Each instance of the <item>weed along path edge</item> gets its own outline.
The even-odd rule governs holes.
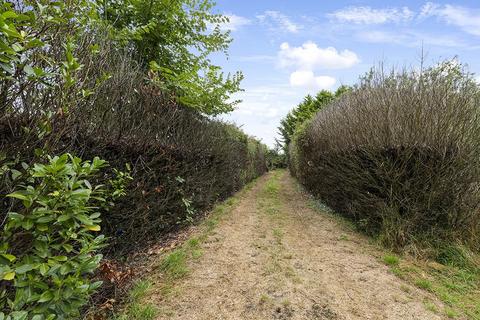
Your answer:
[[[143,294],[130,307],[130,319],[308,319],[442,319],[435,311],[443,306],[429,293],[412,286],[395,276],[380,258],[382,254],[363,237],[352,231],[333,217],[314,208],[308,198],[286,171],[274,171],[260,178],[248,188],[216,209],[195,235],[181,247],[160,260],[157,270],[143,290]]]

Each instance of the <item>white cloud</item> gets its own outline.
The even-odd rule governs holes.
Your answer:
[[[266,86],[256,86],[246,87],[244,92],[237,93],[233,98],[244,100],[239,105],[236,110],[228,114],[222,115],[221,119],[233,121],[239,125],[249,134],[262,138],[263,142],[272,147],[275,145],[275,140],[278,130],[277,128],[281,118],[285,116],[291,108],[297,104],[309,91],[299,88],[293,88],[288,84],[278,84],[280,83]],[[270,80],[269,83],[274,83],[275,78]]]
[[[431,2],[428,2],[424,4],[421,9],[420,15],[421,19],[423,17],[428,17],[434,14],[435,10],[439,9],[439,5]]]
[[[257,19],[262,23],[269,26],[272,31],[275,31],[279,30],[285,32],[294,33],[298,33],[298,31],[304,27],[291,21],[289,17],[277,11],[273,11],[266,11],[261,15],[257,15]]]
[[[426,17],[435,16],[445,21],[449,24],[459,27],[464,31],[473,35],[480,36],[480,9],[473,9],[460,6],[448,5],[441,5],[429,2],[422,7],[421,13],[421,17]]]
[[[305,43],[300,47],[292,47],[286,42],[281,44],[280,51],[278,55],[280,66],[285,67],[293,66],[301,69],[302,70],[312,70],[316,68],[329,69],[337,69],[348,68],[360,62],[360,60],[356,54],[349,50],[345,50],[338,52],[334,47],[321,48],[314,42],[309,41]]]
[[[277,117],[282,110],[282,108],[278,101],[280,96],[282,100],[288,100],[292,97],[296,97],[299,93],[288,87],[288,85],[274,85],[270,86],[249,87],[242,92],[236,93],[233,98],[243,100],[241,102],[233,113],[240,115],[253,116],[267,120]]]
[[[415,14],[407,7],[397,8],[375,9],[367,6],[365,7],[356,7],[352,6],[334,12],[328,15],[330,17],[342,22],[346,22],[358,24],[380,24],[392,22],[397,23],[411,20]]]
[[[315,76],[312,71],[300,71],[302,70],[293,72],[290,76],[290,84],[294,87],[301,87],[313,89],[329,89],[333,87],[336,83],[336,79],[332,77],[328,76]]]
[[[249,25],[253,22],[250,19],[240,16],[234,14],[230,14],[226,13],[227,14],[223,14],[229,19],[229,22],[218,24],[219,27],[221,31],[236,31],[240,28],[247,25]],[[216,25],[214,24],[209,24],[208,27],[210,29],[214,29]]]
[[[371,30],[372,31],[359,32],[357,35],[358,38],[364,41],[372,43],[392,43],[399,44],[406,43],[407,38],[404,34],[400,33],[392,33],[387,31]]]
[[[277,117],[279,111],[275,108],[270,106],[270,104],[265,102],[247,102],[249,103],[244,103],[239,106],[236,111],[240,114],[245,115],[253,115],[257,117],[266,118],[270,119],[273,118]]]
[[[360,40],[371,43],[385,43],[396,44],[408,47],[420,47],[423,45],[445,47],[452,47],[456,48],[468,46],[460,39],[445,35],[435,35],[409,30],[402,30],[395,32],[373,30],[356,33],[356,37]]]

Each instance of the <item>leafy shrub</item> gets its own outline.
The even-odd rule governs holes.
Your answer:
[[[47,113],[46,105],[50,105],[48,111],[56,112],[60,109],[63,113],[68,111],[74,101],[81,101],[89,96],[94,87],[89,84],[101,81],[99,74],[90,74],[91,78],[89,82],[80,81],[83,75],[82,69],[86,66],[79,62],[75,43],[80,43],[86,47],[89,56],[94,56],[96,51],[96,43],[97,37],[91,36],[88,42],[85,38],[81,41],[86,31],[98,26],[98,16],[95,11],[96,5],[93,1],[75,0],[67,2],[55,1],[40,2],[38,1],[25,0],[19,1],[1,2],[0,7],[0,75],[0,109],[2,117],[6,114],[14,114],[19,111],[32,114],[41,113],[46,118],[53,116]],[[47,103],[43,100],[46,95],[58,92]],[[44,119],[42,126],[49,127]],[[29,130],[34,131],[35,127],[31,126]]]
[[[19,0],[15,1],[1,1],[0,7],[0,109],[19,107],[19,101],[44,97],[45,90],[54,88],[61,92],[48,102],[55,113],[61,107],[65,113],[68,108],[75,105],[72,100],[80,101],[89,97],[106,74],[97,71],[92,66],[104,63],[104,58],[97,49],[107,40],[115,44],[115,49],[128,51],[133,59],[139,63],[144,72],[150,71],[149,78],[164,90],[176,93],[171,98],[204,114],[219,114],[232,111],[239,101],[230,99],[231,95],[239,91],[243,76],[241,72],[226,75],[210,61],[209,55],[216,52],[226,52],[232,40],[228,31],[222,31],[219,25],[228,22],[228,16],[212,13],[215,4],[210,0],[195,1],[183,0],[172,2],[161,0],[140,0],[136,1],[120,0],[107,2],[98,0],[47,1]],[[30,112],[43,111],[30,108]],[[88,58],[94,56],[97,63]]]
[[[105,245],[104,235],[97,235],[100,230],[100,210],[106,203],[106,189],[101,185],[91,185],[107,162],[96,158],[91,161],[85,161],[67,154],[51,158],[46,164],[36,164],[26,172],[26,184],[6,196],[18,200],[22,203],[13,203],[15,210],[8,213],[0,244],[0,280],[0,308],[8,314],[0,313],[0,318],[13,319],[77,319],[79,315],[79,308],[86,303],[89,296],[100,286],[102,282],[92,282],[89,277],[99,265],[102,255],[96,252]]]
[[[385,73],[381,70],[374,70],[366,76],[356,88],[318,113],[306,129],[296,137],[293,149],[298,162],[296,175],[304,185],[333,209],[354,219],[365,231],[379,236],[384,243],[393,247],[401,247],[421,242],[446,242],[457,240],[476,249],[480,249],[480,213],[479,209],[480,147],[480,88],[468,72],[455,61],[448,61],[426,70]]]
[[[284,151],[285,150],[282,150],[280,145],[277,144],[275,148],[273,149],[269,149],[268,148],[266,157],[267,159],[267,166],[269,170],[271,170],[279,168],[286,168],[287,166],[287,156]]]
[[[222,30],[220,25],[229,21],[228,17],[221,14],[212,13],[216,2],[209,0],[177,0],[173,2],[169,0],[115,0],[101,5],[105,10],[102,15],[106,21],[127,44],[128,50],[133,53],[133,58],[145,66],[149,64],[152,70],[159,71],[157,75],[162,87],[175,92],[174,98],[177,102],[206,114],[219,114],[232,111],[239,101],[229,97],[240,90],[240,83],[244,76],[241,72],[225,75],[219,66],[214,65],[209,57],[211,53],[217,52],[221,53],[226,52],[231,42],[230,32]]]

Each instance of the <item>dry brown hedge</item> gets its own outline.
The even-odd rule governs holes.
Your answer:
[[[448,241],[460,241],[478,250],[480,243],[480,184],[480,89],[469,73],[455,61],[448,61],[429,69],[385,73],[382,68],[376,69],[366,76],[355,89],[320,112],[298,132],[290,149],[292,173],[315,195],[336,211],[353,219],[367,232],[377,235],[388,245],[398,248],[425,242],[433,244]]]
[[[111,169],[125,170],[125,163],[131,164],[133,180],[128,186],[126,196],[118,201],[113,209],[102,215],[104,232],[110,237],[108,251],[117,254],[133,250],[184,225],[188,214],[184,200],[190,201],[194,220],[198,218],[217,201],[225,198],[241,188],[245,183],[267,171],[265,155],[267,150],[264,145],[249,137],[232,125],[200,114],[176,103],[174,97],[150,83],[149,77],[127,53],[117,50],[107,41],[102,45],[100,54],[92,57],[87,49],[96,39],[86,39],[79,41],[76,55],[84,66],[80,79],[94,87],[96,79],[104,73],[111,77],[97,87],[94,94],[86,99],[72,100],[67,113],[61,109],[65,100],[59,99],[69,94],[60,87],[43,87],[32,83],[27,79],[22,79],[16,85],[1,83],[1,88],[8,90],[7,98],[0,107],[0,150],[2,165],[8,164],[22,172],[21,162],[30,164],[41,160],[35,153],[35,149],[42,149],[52,155],[68,152],[86,159],[98,156],[108,161]],[[10,173],[1,173],[0,193],[5,195],[23,181],[13,181]],[[1,204],[2,216],[11,209],[11,201],[5,198]],[[38,136],[43,122],[49,126],[47,134]],[[54,114],[49,121],[43,121],[48,113]],[[109,172],[104,178],[105,182],[113,175]]]

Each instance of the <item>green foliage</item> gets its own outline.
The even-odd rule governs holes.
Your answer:
[[[86,97],[92,88],[87,88],[84,83],[80,83],[77,77],[83,66],[75,56],[75,43],[85,31],[97,25],[98,19],[96,2],[87,0],[76,0],[67,2],[53,1],[37,1],[23,0],[14,4],[2,1],[0,5],[0,106],[4,112],[6,108],[27,108],[16,100],[19,96],[29,96],[29,92],[35,90],[37,95],[41,97],[41,91],[56,88],[62,90],[63,94],[55,98],[58,107],[67,110],[72,100]]]
[[[449,244],[444,243],[438,247],[436,260],[442,264],[473,272],[480,273],[480,262],[478,256],[476,255],[467,248],[461,245]]]
[[[444,303],[444,312],[448,317],[466,319],[480,319],[480,292],[478,289],[480,282],[480,269],[471,266],[477,262],[478,255],[461,246],[443,243],[439,245],[438,250],[440,254],[437,260],[445,264],[436,263],[431,261],[427,263],[423,260],[412,260],[406,259],[400,264],[391,265],[390,270],[400,278],[416,286],[429,291]],[[404,291],[410,290],[405,286]]]
[[[291,135],[291,140],[288,146],[288,163],[289,169],[293,177],[297,177],[297,175],[300,171],[301,160],[302,154],[299,152],[298,147],[301,143],[309,126],[313,119],[310,118],[298,124],[292,136]]]
[[[133,250],[132,241],[139,245],[171,230],[176,223],[191,222],[217,201],[230,195],[251,179],[265,172],[265,146],[249,137],[238,129],[206,116],[231,111],[238,101],[230,100],[231,94],[238,91],[242,74],[224,75],[207,57],[212,53],[226,51],[231,40],[228,32],[221,32],[219,25],[227,21],[227,17],[211,14],[214,4],[209,0],[160,1],[156,0],[104,0],[40,1],[0,1],[0,124],[4,131],[0,162],[1,194],[7,194],[15,190],[9,199],[2,202],[2,220],[7,221],[0,254],[4,254],[0,272],[0,308],[11,317],[42,319],[52,314],[60,318],[78,318],[78,309],[97,285],[87,279],[88,273],[94,270],[100,258],[97,251],[103,244],[103,237],[93,236],[100,230],[99,211],[103,218],[102,231],[110,237],[110,248],[118,254],[123,249]],[[49,163],[28,167],[46,154],[61,154],[67,151],[74,154],[100,155],[112,165],[113,174],[95,177],[96,184],[87,180],[87,175],[95,176],[98,170],[88,173],[79,159],[65,155],[51,158]],[[134,164],[135,183],[131,183],[130,168],[125,172],[118,171],[126,162]],[[103,212],[126,194],[130,198],[116,202],[117,210]],[[104,196],[104,187],[91,187],[102,183],[109,186],[109,197]],[[94,160],[89,166],[103,166]],[[177,176],[185,178],[184,183],[175,180]]]
[[[282,147],[285,154],[288,154],[288,147],[293,138],[294,135],[298,128],[307,120],[311,119],[316,113],[324,108],[336,98],[349,91],[349,87],[345,86],[341,86],[334,93],[324,90],[321,91],[314,97],[307,95],[301,103],[287,114],[287,116],[281,120],[280,125],[278,129],[281,136],[279,143]]]
[[[27,170],[28,181],[7,197],[18,200],[17,211],[8,213],[0,244],[0,279],[4,279],[0,288],[0,308],[8,314],[0,313],[0,318],[12,319],[77,319],[79,315],[79,308],[86,303],[89,296],[100,286],[101,282],[92,282],[89,277],[97,268],[102,257],[97,251],[105,244],[104,235],[98,235],[100,228],[100,215],[99,208],[105,205],[107,192],[103,185],[92,185],[91,179],[95,178],[106,165],[105,161],[96,158],[91,161],[84,161],[69,154],[48,158],[48,163],[35,165]]]
[[[426,279],[418,279],[415,283],[415,285],[422,289],[429,291],[433,290],[432,289],[432,285],[431,281],[430,281]]]
[[[391,266],[393,266],[398,265],[398,264],[400,260],[397,256],[393,255],[388,255],[388,254],[383,257],[383,262],[388,265]]]
[[[3,19],[20,33],[40,40],[37,47],[22,51],[18,59],[8,60],[14,70],[13,76],[0,78],[0,124],[7,130],[1,152],[5,157],[0,165],[18,170],[22,162],[32,163],[37,160],[30,150],[39,149],[38,156],[44,153],[52,155],[65,152],[100,155],[116,168],[121,168],[125,162],[135,163],[136,187],[131,188],[129,195],[134,200],[119,204],[122,208],[111,216],[104,226],[108,234],[117,236],[111,243],[130,242],[126,235],[138,232],[143,240],[146,234],[158,234],[180,221],[191,221],[214,202],[238,190],[244,183],[265,170],[263,147],[258,146],[255,160],[249,150],[248,137],[237,128],[230,130],[229,125],[202,115],[199,111],[211,114],[225,111],[233,106],[217,80],[225,84],[226,76],[215,77],[211,71],[218,68],[210,65],[207,56],[213,52],[226,49],[228,34],[207,30],[221,30],[215,24],[226,22],[225,17],[209,14],[214,5],[208,1],[107,1],[77,0],[63,2],[26,0],[10,4],[2,3]],[[196,86],[195,92],[182,93],[169,87],[165,82],[170,75],[193,72],[204,80],[182,77],[168,80],[178,86]],[[0,192],[5,194],[11,191],[13,183],[4,174]],[[27,76],[23,69],[25,65],[41,70],[41,76],[34,78]],[[156,20],[152,32],[141,32],[143,22]],[[176,176],[184,177],[187,182],[182,187],[184,194],[177,192]],[[183,104],[193,105],[188,99],[201,100],[202,107],[186,108]],[[15,46],[11,36],[7,37],[0,30],[0,37],[10,46]],[[144,215],[151,214],[152,224],[145,225]],[[14,19],[15,15],[25,15],[32,19]],[[215,89],[210,90],[204,79],[209,79]],[[146,198],[147,204],[140,203],[139,198]],[[122,195],[127,190],[119,190]]]
[[[287,166],[287,157],[279,145],[278,145],[273,149],[268,148],[266,155],[268,169],[271,170],[281,168],[286,168]]]
[[[1,107],[13,107],[16,96],[33,88],[44,90],[49,87],[54,87],[63,92],[55,97],[56,103],[50,107],[55,113],[60,107],[65,113],[82,100],[87,99],[102,82],[108,79],[108,75],[96,74],[98,82],[82,79],[87,73],[91,77],[93,73],[83,69],[91,66],[81,63],[87,56],[84,48],[78,48],[74,43],[82,43],[81,38],[88,35],[92,42],[104,41],[108,30],[112,40],[120,50],[128,51],[144,68],[144,72],[149,71],[149,81],[161,89],[170,92],[179,103],[206,114],[213,115],[232,111],[239,101],[230,99],[231,95],[239,91],[243,75],[239,72],[232,75],[225,75],[218,66],[212,64],[208,55],[217,52],[226,52],[231,41],[229,32],[221,32],[219,25],[228,22],[228,17],[211,13],[215,4],[209,0],[184,0],[180,1],[160,0],[106,0],[102,1],[77,0],[68,2],[32,1],[22,1],[16,6],[10,3],[1,3],[0,8],[0,94]],[[95,55],[100,51],[99,43],[91,43],[88,54]]]
[[[157,307],[150,303],[146,303],[145,301],[142,301],[149,292],[153,285],[151,281],[147,280],[141,280],[136,282],[130,290],[128,300],[128,304],[122,314],[118,316],[113,315],[112,319],[119,320],[154,320],[158,312]]]
[[[222,32],[219,25],[228,22],[228,17],[218,14],[213,14],[214,2],[210,0],[182,0],[178,1],[162,0],[103,0],[102,15],[113,27],[117,38],[134,51],[135,59],[155,72],[154,80],[161,86],[173,91],[179,102],[203,113],[210,114],[217,114],[232,111],[238,101],[229,101],[231,94],[240,91],[239,85],[244,76],[240,72],[226,76],[222,73],[220,67],[213,65],[209,59],[210,54],[216,52],[226,52],[232,40],[229,32]]]
[[[41,40],[32,33],[29,34],[21,29],[33,25],[36,21],[37,17],[33,14],[21,14],[14,9],[12,3],[2,2],[0,5],[0,71],[0,80],[12,79],[16,71],[15,65],[21,63],[21,56],[27,51],[43,46],[44,44]],[[30,76],[38,76],[44,72],[40,69],[34,69],[29,65],[24,65],[24,71]]]
[[[177,218],[177,224],[192,224],[194,221],[193,217],[195,216],[196,212],[194,207],[193,206],[192,202],[185,193],[183,189],[183,184],[185,183],[185,179],[181,178],[179,176],[174,179],[181,185],[178,188],[177,192],[181,195],[181,202],[182,202],[185,209],[185,215],[183,215]]]
[[[187,256],[188,258],[187,252],[181,248],[174,251],[165,257],[162,262],[160,266],[161,269],[169,279],[178,279],[186,275],[189,271],[187,265]]]

